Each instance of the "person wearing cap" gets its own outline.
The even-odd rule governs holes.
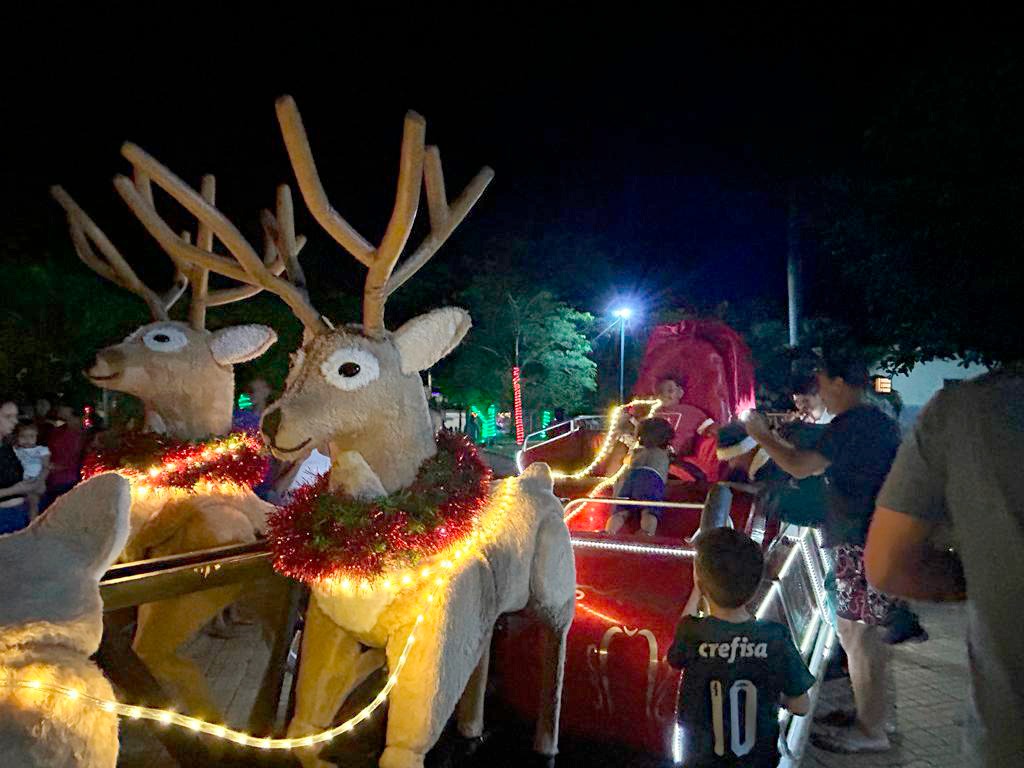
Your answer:
[[[769,469],[770,456],[748,433],[744,424],[739,421],[734,421],[719,428],[716,454],[718,459],[729,466],[724,481],[746,492],[755,493],[759,490],[758,483],[763,482]]]

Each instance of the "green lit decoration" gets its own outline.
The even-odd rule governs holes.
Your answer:
[[[496,404],[490,404],[487,409],[486,416],[483,420],[483,424],[481,432],[484,440],[494,439],[497,434],[496,418],[497,414],[497,408]]]
[[[546,429],[551,424],[553,416],[552,412],[549,410],[542,410],[541,426],[542,430],[540,434],[540,439],[547,439],[547,434]]]
[[[497,433],[496,419],[497,413],[497,407],[494,403],[487,407],[486,414],[478,407],[474,405],[470,407],[470,412],[476,415],[479,420],[480,426],[480,430],[478,436],[478,442],[483,443],[496,437]]]
[[[237,401],[237,406],[239,410],[250,410],[253,406],[253,402],[249,394],[244,392],[239,394]]]

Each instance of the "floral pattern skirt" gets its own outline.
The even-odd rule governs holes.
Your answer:
[[[894,599],[873,588],[866,579],[864,561],[864,547],[860,545],[843,544],[829,550],[833,566],[835,603],[837,617],[872,625],[884,624],[894,605]]]

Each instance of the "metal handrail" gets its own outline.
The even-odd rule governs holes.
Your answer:
[[[218,587],[276,577],[272,564],[272,556],[265,544],[255,544],[224,547],[124,564],[110,568],[99,584],[105,612],[171,598]]]
[[[582,497],[572,500],[566,505],[564,511],[569,514],[571,507],[592,503],[620,505],[625,506],[637,506],[649,508],[653,507],[675,509],[704,509],[704,503],[692,502],[673,502],[636,500],[611,497]]]
[[[561,438],[580,429],[576,424],[578,421],[597,420],[604,421],[607,417],[603,415],[578,415],[567,420],[551,424],[544,428],[527,434],[522,445],[521,451],[526,451],[529,446],[530,439],[542,435],[546,435],[546,433],[564,425],[569,425],[569,431],[558,435],[553,438],[546,439],[531,447],[536,447]]]
[[[152,558],[143,559],[114,564],[103,575],[101,583],[143,572],[151,573],[159,570],[198,563],[204,563],[212,559],[249,553],[266,551],[266,542],[252,542],[241,544],[233,544]]]

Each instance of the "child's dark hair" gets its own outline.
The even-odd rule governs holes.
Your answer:
[[[23,419],[16,424],[15,433],[17,435],[26,430],[30,429],[38,433],[38,426],[33,420]]]
[[[790,379],[790,389],[792,395],[817,395],[819,392],[819,385],[816,375],[812,372],[801,372],[792,375]]]
[[[696,567],[703,591],[716,604],[725,608],[737,608],[749,602],[756,592],[762,578],[764,563],[761,551],[757,544],[747,536],[731,528],[715,528],[702,534],[696,544]]]
[[[644,419],[640,424],[638,430],[638,440],[641,446],[649,448],[656,448],[663,449],[668,447],[674,437],[674,430],[667,420],[657,417]]]

